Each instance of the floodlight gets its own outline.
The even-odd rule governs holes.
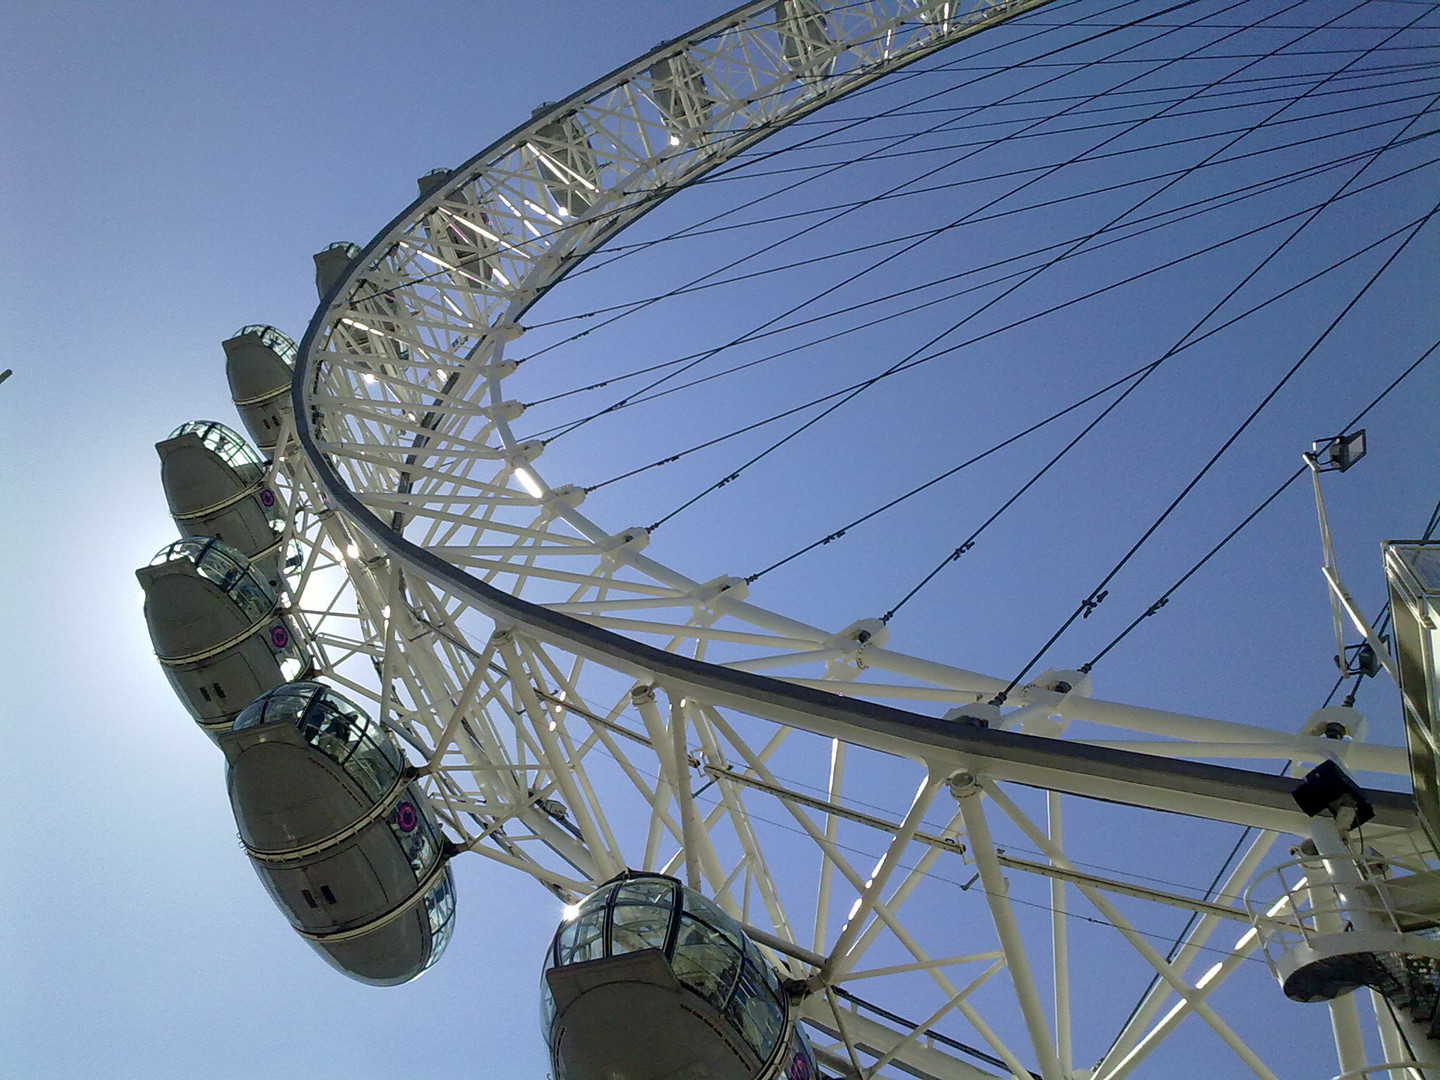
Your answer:
[[[1312,443],[1312,458],[1318,462],[1323,457],[1326,464],[1319,466],[1320,471],[1346,471],[1366,454],[1366,431],[1362,429],[1351,434],[1344,434]]]

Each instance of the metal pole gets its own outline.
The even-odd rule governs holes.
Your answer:
[[[981,880],[1022,1014],[1038,1059],[1040,1071],[1045,1080],[1058,1080],[1063,1074],[1025,950],[1021,933],[1008,897],[1008,885],[999,864],[979,796],[981,789],[971,774],[960,774],[951,781],[951,789],[960,807],[971,849]]]

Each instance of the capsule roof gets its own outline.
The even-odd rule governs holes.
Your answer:
[[[196,567],[199,574],[230,592],[240,587],[250,570],[249,560],[240,552],[221,541],[208,538],[186,537],[166,545],[150,560],[149,567],[158,567],[171,562],[184,561]],[[273,599],[275,595],[268,585],[261,582],[262,589]]]
[[[546,967],[561,966],[653,947],[673,956],[682,924],[698,926],[706,937],[728,943],[728,948],[737,952],[756,951],[739,924],[714,902],[667,875],[631,871],[604,884],[567,913],[567,919],[554,938]],[[621,908],[636,908],[636,916],[615,913]],[[640,918],[637,909],[650,908],[653,914]],[[664,913],[664,918],[655,918],[655,912]]]

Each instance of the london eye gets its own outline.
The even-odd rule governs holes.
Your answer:
[[[1440,342],[1433,301],[1437,12],[1429,4],[761,0],[728,11],[533,114],[463,164],[419,173],[418,196],[365,245],[338,241],[315,255],[318,308],[303,336],[248,323],[223,343],[238,426],[189,420],[156,448],[180,536],[139,572],[154,649],[184,707],[222,751],[244,850],[295,931],[344,975],[386,986],[421,975],[473,917],[450,863],[476,864],[517,903],[554,906],[557,936],[519,985],[538,1000],[555,1080],[810,1080],[811,1076],[1109,1080],[1190,1072],[1199,1045],[1234,1076],[1440,1076],[1440,888],[1435,851],[1432,616],[1440,589],[1428,506],[1368,569],[1339,559],[1346,485],[1382,467],[1387,415],[1409,402]],[[1267,670],[1267,637],[1291,632],[1301,595],[1318,642],[1311,671]],[[1166,628],[1176,608],[1204,609],[1212,574],[1238,579],[1246,603],[1203,630]],[[1389,577],[1390,614],[1360,610],[1348,582]]]

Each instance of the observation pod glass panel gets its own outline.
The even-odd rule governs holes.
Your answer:
[[[135,572],[145,594],[144,613],[154,649],[178,697],[201,727],[213,735],[228,728],[242,709],[260,693],[306,674],[313,666],[310,654],[292,620],[281,612],[274,589],[254,569],[242,553],[215,539],[185,538],[164,547],[147,566]]]
[[[268,452],[275,446],[283,417],[289,408],[288,392],[298,351],[294,341],[282,332],[271,326],[255,324],[243,327],[222,343],[226,356],[226,368],[233,401],[254,444]]]
[[[342,695],[317,682],[297,682],[278,687],[254,701],[219,741],[228,761],[227,786],[242,842],[273,900],[297,930],[330,964],[348,976],[373,985],[395,985],[417,977],[439,958],[451,935],[456,901],[445,838],[398,745],[383,727]]]
[[[267,581],[278,579],[278,552],[282,542],[283,514],[275,490],[267,484],[268,464],[239,434],[215,421],[192,421],[177,428],[167,439],[155,445],[161,459],[162,482],[173,519],[183,536],[219,539],[243,553]]]
[[[666,875],[629,873],[599,888],[566,916],[548,951],[542,989],[542,1018],[551,1050],[555,1080],[607,1080],[612,1076],[705,1076],[715,1080],[764,1080],[817,1075],[804,1038],[797,1035],[777,974],[736,922],[714,903]],[[623,1033],[644,1030],[652,1036],[638,1041]],[[802,1048],[801,1061],[795,1064],[794,1047]]]

